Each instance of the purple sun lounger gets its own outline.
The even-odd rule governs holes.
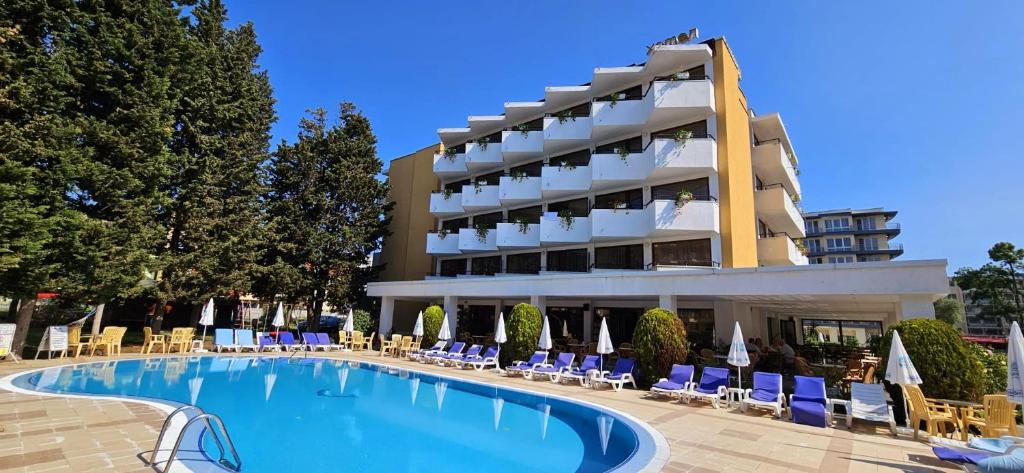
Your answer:
[[[673,364],[668,378],[662,378],[650,388],[650,394],[657,396],[663,395],[670,396],[682,397],[693,382],[694,366],[690,365]]]
[[[554,364],[543,364],[529,369],[524,372],[525,377],[532,380],[535,375],[542,376],[547,376],[549,380],[556,381],[558,376],[571,368],[575,355],[573,352],[562,352],[557,357]]]
[[[548,353],[545,351],[535,351],[528,361],[514,361],[513,364],[505,368],[507,375],[522,375],[528,370],[536,366],[541,365],[546,361]]]
[[[790,397],[789,409],[792,420],[795,423],[820,427],[826,427],[829,421],[830,403],[826,395],[824,378],[818,377],[794,376],[794,392]]]

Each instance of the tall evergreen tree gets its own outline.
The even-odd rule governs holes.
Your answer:
[[[387,216],[392,204],[387,201],[387,184],[378,178],[383,166],[376,154],[376,140],[368,120],[350,103],[342,103],[337,124],[328,124],[326,110],[317,109],[301,121],[297,142],[293,144],[281,143],[274,154],[269,167],[268,211],[277,237],[269,255],[271,269],[279,268],[281,273],[269,276],[276,279],[276,289],[290,298],[305,302],[310,309],[309,328],[316,331],[325,301],[337,307],[352,304],[361,294],[365,274],[373,270],[365,264],[369,255],[379,247],[386,233]]]
[[[219,0],[200,2],[192,11],[195,21],[188,29],[187,58],[182,79],[176,82],[180,90],[180,99],[171,147],[174,154],[170,192],[172,199],[163,216],[170,230],[167,245],[160,250],[162,275],[157,285],[158,297],[165,301],[180,299],[195,302],[236,291],[249,292],[260,255],[263,226],[260,200],[262,193],[261,164],[269,158],[270,127],[275,118],[269,77],[256,63],[261,50],[251,23],[226,30],[227,11]],[[155,325],[159,324],[163,304],[159,304]]]

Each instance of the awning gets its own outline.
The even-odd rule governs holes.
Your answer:
[[[1000,344],[1004,345],[1007,344],[1007,337],[985,336],[976,336],[962,335],[962,338],[967,341],[982,344]]]

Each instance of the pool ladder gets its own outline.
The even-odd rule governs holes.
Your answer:
[[[153,467],[157,472],[164,473],[171,471],[172,464],[177,458],[182,442],[192,426],[198,422],[205,423],[205,429],[212,437],[219,451],[219,457],[216,461],[217,465],[231,471],[241,472],[241,460],[228,432],[219,416],[205,412],[196,406],[186,405],[176,409],[166,418],[148,462],[148,466]],[[173,447],[166,459],[158,457],[166,435],[176,430]],[[205,461],[213,461],[204,452],[203,456]],[[225,453],[230,453],[233,461],[226,457]],[[164,466],[161,468],[156,464],[164,462]],[[184,416],[183,426],[181,420],[175,420]]]

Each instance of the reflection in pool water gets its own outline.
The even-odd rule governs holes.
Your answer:
[[[20,376],[13,383],[21,388],[59,393],[129,396],[196,405],[222,417],[242,458],[245,471],[280,471],[294,465],[305,471],[420,472],[480,470],[490,473],[539,471],[550,472],[597,472],[620,468],[624,471],[636,471],[652,457],[655,443],[648,432],[617,414],[558,399],[364,363],[312,358],[206,356],[114,361],[52,368]]]

